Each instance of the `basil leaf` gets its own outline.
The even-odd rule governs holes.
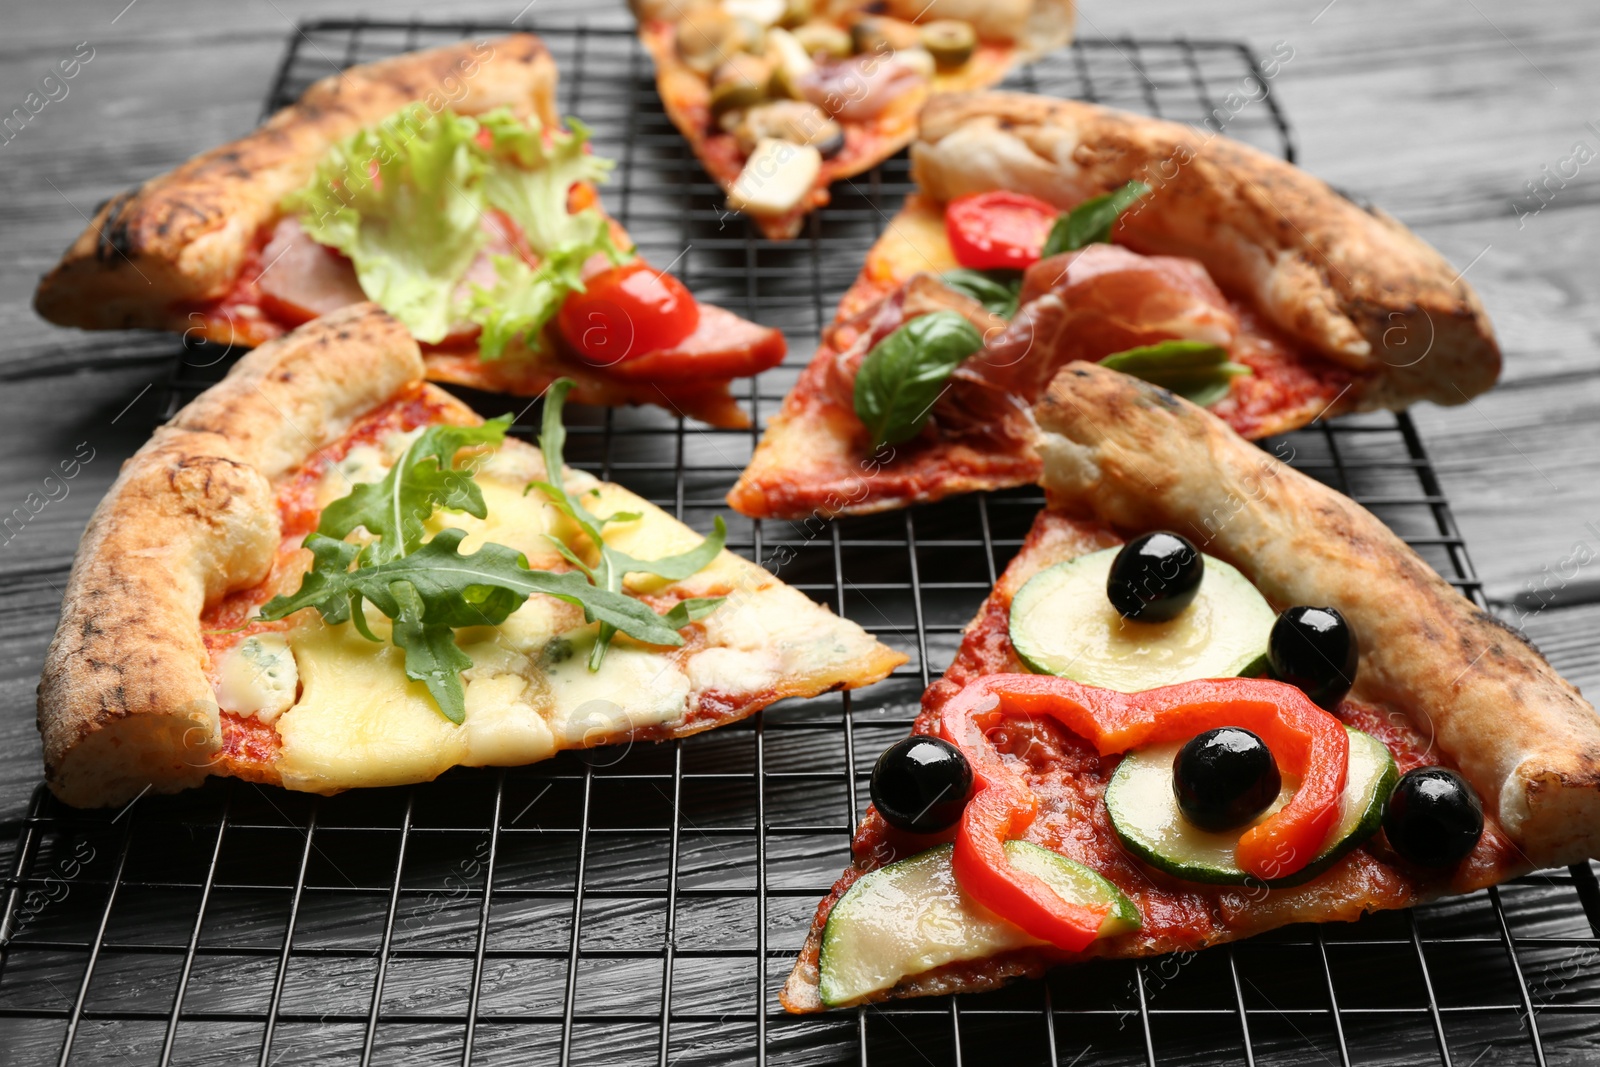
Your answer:
[[[984,271],[965,268],[956,268],[943,273],[940,277],[947,286],[975,299],[991,312],[1009,320],[1015,315],[1018,307],[1022,282],[1021,271],[997,269]]]
[[[1249,367],[1228,361],[1228,350],[1215,344],[1191,340],[1167,340],[1154,345],[1139,347],[1110,355],[1100,361],[1101,365],[1126,373],[1166,389],[1202,407],[1215,403],[1228,393],[1232,378],[1252,373]]]
[[[954,311],[940,310],[912,319],[878,342],[863,360],[854,384],[854,410],[870,433],[874,447],[903,442],[918,434],[956,367],[983,346],[982,336],[970,322]]]
[[[1120,215],[1131,205],[1152,191],[1150,185],[1134,180],[1114,192],[1090,198],[1059,217],[1048,236],[1041,252],[1041,258],[1079,249],[1093,243],[1109,243],[1112,229]]]

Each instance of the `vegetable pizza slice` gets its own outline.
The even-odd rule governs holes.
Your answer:
[[[1048,506],[967,631],[950,669],[926,692],[911,737],[886,750],[872,774],[872,804],[853,838],[853,862],[823,901],[781,999],[797,1013],[905,996],[984,990],[1063,962],[1190,951],[1299,922],[1346,921],[1600,855],[1600,718],[1526,641],[1471,604],[1364,508],[1250,445],[1215,417],[1168,391],[1092,363],[1071,363],[1036,409]]]
[[[829,185],[858,175],[901,151],[915,136],[917,114],[931,93],[988,88],[1000,82],[1012,69],[1070,41],[1074,15],[1073,0],[886,0],[631,0],[642,42],[655,61],[658,88],[666,111],[713,179],[727,192],[729,209],[746,214],[768,239],[797,237],[808,214],[830,202]]]
[[[424,379],[424,358],[410,332],[375,304],[336,310],[247,354],[223,380],[190,403],[133,456],[93,515],[78,551],[38,692],[48,785],[73,806],[117,805],[149,788],[170,793],[220,774],[317,793],[430,780],[455,765],[518,765],[609,741],[678,738],[740,719],[779,699],[871,684],[905,659],[756,565],[725,550],[722,519],[706,539],[626,489],[564,466],[561,410],[572,383],[558,381],[547,396],[538,448],[506,436],[510,417],[487,421]]]
[[[604,215],[596,190],[613,165],[590,151],[587,130],[575,120],[564,130],[555,113],[557,69],[541,40],[525,34],[412,53],[347,70],[318,82],[252,133],[109,200],[38,288],[34,306],[50,322],[92,329],[155,328],[226,344],[256,345],[338,308],[372,300],[402,322],[423,346],[429,378],[518,395],[538,395],[560,376],[574,380],[574,399],[593,404],[657,404],[725,427],[749,424],[729,394],[729,382],[778,364],[787,348],[781,333],[696,300],[676,278],[643,262],[620,224]]]
[[[1251,439],[1286,431],[1322,416],[1406,406],[1414,401],[1459,404],[1493,386],[1502,362],[1490,322],[1473,290],[1444,258],[1386,213],[1358,205],[1292,164],[1208,131],[1073,101],[995,92],[938,96],[923,111],[911,169],[919,188],[883,233],[728,501],[753,518],[872,512],[970,491],[1031,483],[1038,475],[1029,410],[1061,367],[1074,360],[1099,362],[1161,384],[1197,402]]]

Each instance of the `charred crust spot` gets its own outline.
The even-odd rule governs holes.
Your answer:
[[[104,224],[100,229],[96,250],[97,258],[104,262],[119,256],[131,258],[135,251],[127,217],[127,208],[142,186],[111,197]]]

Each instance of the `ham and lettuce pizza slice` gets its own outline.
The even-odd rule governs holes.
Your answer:
[[[905,658],[724,547],[722,521],[704,538],[632,492],[563,465],[565,381],[550,390],[538,447],[506,436],[509,418],[486,421],[423,378],[424,359],[408,329],[373,304],[334,311],[247,354],[222,381],[189,404],[130,460],[94,514],[79,549],[38,693],[48,783],[59,798],[78,807],[119,804],[148,788],[171,793],[220,774],[317,793],[427,781],[454,766],[521,765],[567,750],[618,741],[678,738],[740,719],[779,699],[871,684]]]
[[[781,998],[797,1013],[899,997],[984,990],[1067,962],[1191,951],[1294,923],[1341,921],[1492,885],[1534,869],[1581,862],[1600,852],[1600,718],[1525,640],[1474,606],[1365,509],[1250,445],[1214,416],[1166,391],[1101,366],[1076,362],[1061,372],[1036,410],[1048,506],[971,624],[947,673],[926,692],[910,738],[887,750],[872,776],[873,803],[853,837],[853,862],[823,901]]]
[[[662,105],[713,179],[727,192],[729,210],[742,212],[771,240],[797,237],[808,214],[830,202],[829,185],[858,175],[896,154],[914,138],[918,113],[931,93],[988,88],[1002,81],[1013,68],[1068,43],[1073,32],[1073,0],[890,0],[885,4],[799,0],[633,0],[640,38],[653,58]]]
[[[911,171],[919,188],[877,241],[810,363],[773,420],[728,501],[743,514],[759,517],[886,510],[962,492],[1026,484],[1038,478],[1028,411],[1060,368],[1074,360],[1100,362],[1153,381],[1203,405],[1249,439],[1285,432],[1321,416],[1404,406],[1419,400],[1456,405],[1494,385],[1502,358],[1477,295],[1444,258],[1383,212],[1358,206],[1307,173],[1243,144],[1198,129],[1073,101],[995,92],[938,96],[923,110]],[[928,331],[914,320],[938,312],[967,320],[972,329]],[[902,331],[936,333],[938,345]]]
[[[226,344],[257,345],[328,312],[371,299],[404,324],[422,346],[432,379],[520,395],[538,395],[560,376],[574,380],[576,399],[595,404],[657,404],[725,427],[748,424],[729,394],[729,382],[775,365],[786,351],[782,334],[696,300],[677,279],[640,259],[622,226],[605,215],[595,191],[613,165],[590,150],[588,132],[576,119],[563,129],[554,111],[557,68],[538,37],[519,35],[414,53],[355,67],[319,82],[252,133],[108,201],[59,264],[40,283],[34,304],[51,322],[88,328],[156,327]]]

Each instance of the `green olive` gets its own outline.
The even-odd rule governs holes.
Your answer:
[[[841,28],[825,22],[809,22],[794,29],[791,34],[802,46],[808,55],[814,56],[820,53],[833,58],[845,58],[852,54],[853,47],[850,34]]]
[[[885,55],[900,49],[915,46],[919,41],[918,31],[913,24],[886,17],[866,17],[851,25],[850,32],[853,50],[858,54],[874,54]]]
[[[719,118],[730,111],[752,107],[766,100],[773,75],[774,65],[762,57],[746,54],[734,54],[718,66],[711,79],[711,110],[714,118]]]
[[[938,71],[947,72],[958,69],[968,62],[975,50],[977,42],[976,32],[968,22],[952,19],[933,20],[920,29],[920,43],[934,58]]]

